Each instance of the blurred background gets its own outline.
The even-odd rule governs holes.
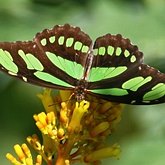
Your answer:
[[[145,63],[153,66],[165,73],[165,0],[159,0],[155,1],[151,0],[118,0],[114,1],[106,0],[24,0],[6,0],[0,2],[0,41],[31,40],[36,33],[46,28],[51,28],[55,25],[69,23],[73,25],[81,27],[83,31],[90,35],[93,40],[102,35],[109,33],[115,34],[119,33],[126,37],[130,38],[132,42],[138,46],[140,50],[144,52]],[[109,142],[112,143],[116,142],[120,144],[122,149],[122,153],[119,160],[109,158],[103,161],[103,165],[133,165],[165,165],[165,104],[160,105],[144,106],[135,106],[127,105],[123,111],[122,120],[113,136],[109,136]],[[13,153],[13,145],[19,143],[24,143],[27,136],[37,132],[32,116],[35,113],[40,113],[43,109],[40,101],[35,95],[42,92],[42,88],[23,83],[0,72],[0,165],[9,165],[10,163],[6,160],[5,155],[8,152]]]

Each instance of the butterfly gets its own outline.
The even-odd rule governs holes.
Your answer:
[[[68,24],[63,25],[57,25],[50,29],[46,29],[36,35],[32,41],[0,42],[0,70],[10,75],[32,84],[55,89],[68,90],[72,90],[77,102],[85,99],[87,94],[93,95],[100,98],[114,102],[118,102],[128,104],[156,104],[165,102],[165,74],[158,71],[158,70],[143,63],[143,53],[139,51],[137,46],[131,44],[130,40],[124,38],[119,34],[115,35],[109,34],[99,37],[93,42],[89,36],[78,27],[75,27]]]

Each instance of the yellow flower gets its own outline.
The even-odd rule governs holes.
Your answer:
[[[49,165],[67,165],[71,164],[75,162],[83,162],[91,164],[101,161],[101,159],[109,157],[114,157],[119,158],[120,148],[118,144],[110,145],[106,144],[106,137],[114,131],[117,125],[121,118],[122,105],[105,101],[89,96],[88,99],[90,102],[83,100],[80,103],[70,99],[71,93],[70,91],[60,91],[60,95],[53,96],[50,89],[45,89],[43,93],[38,95],[42,102],[45,109],[45,111],[38,114],[34,115],[34,119],[39,130],[41,131],[43,139],[41,143],[37,135],[30,136],[26,139],[32,147],[37,151],[40,157]],[[17,155],[19,155],[19,158],[24,165],[34,165],[31,154],[25,154],[25,150],[19,148],[20,152],[16,151]],[[17,161],[11,154],[7,154],[7,158],[14,164],[19,165]],[[31,164],[26,164],[28,159]],[[28,155],[28,158],[24,157]]]
[[[41,155],[37,155],[36,160],[37,161],[33,162],[32,156],[30,151],[27,145],[26,144],[22,144],[21,146],[17,144],[17,145],[14,146],[14,149],[18,157],[18,159],[16,159],[13,155],[9,153],[6,155],[7,159],[11,161],[13,164],[18,165],[41,165],[42,163],[42,159]]]

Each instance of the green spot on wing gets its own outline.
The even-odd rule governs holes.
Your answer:
[[[25,62],[27,66],[28,69],[33,70],[33,69],[42,71],[44,68],[40,61],[33,55],[29,53],[27,54],[25,54],[23,50],[19,50],[18,53],[22,58]]]
[[[98,49],[97,48],[93,50],[93,54],[96,55],[98,54]]]
[[[30,62],[26,56],[23,50],[18,50],[18,54],[19,54],[26,64],[28,69],[34,69]]]
[[[161,98],[162,97],[165,95],[165,84],[164,83],[160,83],[156,85],[151,89],[153,90],[148,92],[143,96],[143,100],[145,101],[149,101]]]
[[[123,52],[122,51],[120,47],[117,47],[116,52],[116,56],[121,56],[119,55]]]
[[[127,90],[118,88],[111,88],[107,89],[100,89],[90,90],[94,93],[105,95],[121,96],[127,95],[128,94]]]
[[[54,55],[56,54],[50,52],[46,52],[46,54],[50,61],[57,67],[62,70],[65,70],[64,61],[64,59],[59,56]]]
[[[131,58],[130,59],[130,60],[132,63],[136,61],[136,58],[133,54]]]
[[[41,42],[42,46],[44,46],[48,43],[47,42],[46,38],[42,39]]]
[[[124,56],[127,57],[131,54],[130,53],[127,49],[124,51]]]
[[[74,45],[74,49],[79,51],[79,49],[80,51],[82,47],[82,43],[78,41],[76,41]]]
[[[89,79],[90,83],[91,82],[102,80],[105,78],[105,73],[107,76],[107,72],[109,72],[109,73],[113,71],[115,68],[115,67],[106,68],[94,67],[92,68],[91,69]]]
[[[151,81],[153,79],[151,78],[153,77],[149,76],[147,77],[142,81],[137,84],[133,87],[130,89],[133,91],[137,91],[138,89],[139,88],[145,84]]]
[[[63,45],[64,43],[64,38],[65,40],[64,36],[60,36],[58,40],[59,45]]]
[[[9,57],[9,60],[13,61],[13,59],[11,55],[8,51],[5,50],[4,52],[6,55],[8,59]]]
[[[82,50],[81,49],[82,53],[87,53],[89,49],[89,47],[85,45],[83,45]]]
[[[114,51],[114,47],[110,46],[109,45],[107,51],[109,55],[113,55]]]
[[[129,80],[124,83],[123,82],[122,88],[127,89],[129,89],[133,91],[137,91],[138,89],[139,88],[148,82],[149,82],[153,79],[151,78],[153,77],[149,76],[145,78],[144,78],[140,76],[138,77],[136,77]]]
[[[120,67],[116,67],[111,73],[110,77],[115,77],[121,74],[128,69],[127,68],[126,66],[118,66]]]
[[[66,43],[66,47],[71,47],[74,41],[74,38],[67,38]]]
[[[48,73],[39,71],[36,71],[34,74],[35,76],[41,80],[51,83],[55,84],[56,85],[67,87],[71,87],[71,85],[55,77]]]
[[[50,43],[54,43],[55,41],[55,36],[53,36],[49,38]]]
[[[126,66],[120,66],[116,68],[114,67],[108,67],[110,68],[106,67],[95,67],[91,68],[89,81],[92,82],[101,80],[111,78],[119,75],[123,73],[127,68]]]
[[[75,62],[71,61],[70,61],[59,56],[57,56],[54,54],[50,52],[46,52],[46,54],[49,59],[54,65],[68,74],[68,75],[77,79],[80,79],[82,77],[83,71],[83,67],[79,64]]]
[[[81,65],[75,62],[71,62],[67,63],[69,67],[70,64],[70,69],[71,67],[70,72],[70,73],[73,72],[74,69],[74,74],[75,75],[71,76],[79,80],[80,79],[82,78],[84,69]]]
[[[106,51],[105,47],[100,47],[98,51],[98,54],[101,55],[105,55],[105,51]]]
[[[165,91],[165,84],[163,83],[159,83],[153,87],[152,90],[156,90],[155,89],[159,92]]]
[[[10,71],[16,74],[17,72],[18,74],[18,69],[17,65],[13,62],[13,59],[11,55],[8,51],[0,49],[0,63],[3,67],[9,71]]]
[[[26,56],[29,61],[35,70],[37,70],[42,71],[44,68],[40,61],[32,54],[28,53],[27,55],[26,53]]]
[[[129,80],[124,83],[123,82],[122,88],[127,89],[129,89],[140,83],[140,82],[144,80],[144,78],[140,76],[138,77],[136,77]]]

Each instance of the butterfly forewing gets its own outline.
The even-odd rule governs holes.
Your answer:
[[[13,43],[7,42],[6,43],[0,42],[0,58],[1,70],[11,75],[16,76],[27,82],[42,86],[61,89],[66,88],[64,89],[71,88],[76,85],[79,78],[83,75],[84,67],[88,51],[92,41],[87,34],[83,33],[78,27],[72,27],[67,24],[63,26],[56,26],[52,29],[46,29],[42,32],[37,34],[33,41],[25,42],[17,42]]]
[[[82,65],[83,66],[85,65],[87,53],[88,53],[90,46],[92,43],[92,41],[89,36],[80,30],[81,29],[77,27],[73,27],[67,24],[63,26],[56,25],[53,29],[50,30],[46,29],[42,32],[37,34],[34,40],[40,47],[45,53],[52,53],[56,56],[60,56],[61,58],[69,60]]]
[[[94,55],[93,64],[91,69],[91,73],[89,77],[89,81],[91,82],[98,81],[119,76],[123,73],[131,70],[136,67],[143,61],[143,57],[142,53],[138,50],[137,46],[135,46],[130,43],[129,39],[125,39],[120,35],[115,35],[107,34],[107,35],[97,38],[95,42],[93,50]],[[100,77],[97,76],[100,75]]]

